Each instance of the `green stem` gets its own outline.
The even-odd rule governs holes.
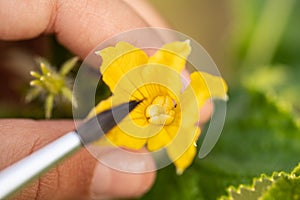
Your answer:
[[[46,99],[45,106],[45,118],[48,119],[51,117],[52,109],[53,109],[54,97],[52,94],[49,94]]]

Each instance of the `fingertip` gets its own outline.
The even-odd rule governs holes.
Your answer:
[[[142,157],[139,159],[134,158],[132,159],[128,159],[128,156],[124,158],[124,152],[116,149],[105,155],[107,160],[107,157],[114,158],[116,162],[115,166],[110,167],[106,165],[99,162],[96,166],[94,172],[90,188],[91,199],[117,198],[120,197],[124,198],[134,197],[138,197],[144,194],[150,189],[154,182],[156,174],[154,170],[147,171],[150,165],[153,170],[153,160],[151,160],[147,157]],[[120,171],[111,167],[115,167],[119,164],[116,163],[122,163],[122,165],[128,165],[137,167],[140,169],[137,169],[138,173]]]

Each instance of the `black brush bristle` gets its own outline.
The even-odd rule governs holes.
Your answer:
[[[79,135],[81,139],[83,144],[86,144],[95,141],[101,137],[103,135],[109,131],[124,119],[141,101],[130,101],[130,102],[122,104],[111,109],[102,112],[98,114],[81,125],[80,126],[76,131]]]

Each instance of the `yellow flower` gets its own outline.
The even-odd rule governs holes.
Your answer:
[[[134,149],[138,149],[145,147],[150,151],[155,151],[165,148],[169,157],[174,163],[177,169],[177,173],[180,174],[191,164],[196,153],[196,148],[195,144],[200,134],[200,129],[197,125],[199,118],[199,110],[207,100],[213,97],[222,98],[226,98],[227,87],[223,79],[203,72],[193,72],[190,76],[190,81],[188,86],[184,87],[181,72],[185,68],[186,60],[191,50],[188,40],[184,42],[173,42],[165,45],[153,55],[149,56],[143,51],[125,42],[120,42],[114,47],[109,47],[96,53],[102,57],[102,64],[100,68],[104,81],[109,87],[113,94],[113,96],[99,103],[91,112],[89,116],[130,100],[142,101],[121,123],[106,134],[106,138],[111,144],[125,148]]]

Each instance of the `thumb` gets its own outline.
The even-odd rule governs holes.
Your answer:
[[[153,183],[155,176],[154,172],[139,174],[134,174],[117,171],[106,166],[97,161],[84,147],[78,152],[55,167],[39,178],[17,192],[13,195],[13,199],[40,199],[44,200],[51,199],[92,199],[111,198],[116,197],[120,198],[125,197],[136,197],[141,195],[147,191]],[[1,157],[0,155],[0,170],[5,168],[24,157],[30,154],[74,128],[73,122],[69,121],[40,121],[26,120],[2,119],[0,122],[0,140],[2,143],[0,146]],[[151,159],[147,158],[141,159],[128,159],[124,161],[123,156],[121,151],[110,150],[105,156],[111,156],[116,160],[120,159],[123,162],[127,162],[135,166],[146,167],[153,164]],[[137,164],[131,162],[138,162]],[[140,171],[144,169],[137,169]]]

